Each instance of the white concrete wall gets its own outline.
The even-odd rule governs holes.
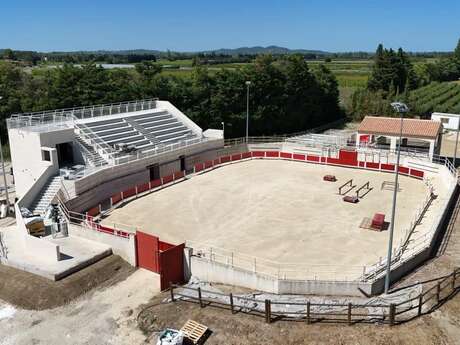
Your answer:
[[[456,130],[459,128],[460,120],[460,114],[455,114],[443,113],[433,112],[431,116],[431,120],[442,122],[443,122],[443,128],[445,129],[452,130]],[[445,122],[441,120],[445,119]]]
[[[118,255],[133,266],[136,266],[136,251],[135,236],[131,236],[128,238],[124,238],[101,232],[88,228],[73,224],[69,224],[69,235],[81,237],[86,239],[98,242],[103,243],[111,247],[114,254]]]
[[[25,233],[24,233],[22,237],[23,241],[23,250],[27,255],[40,257],[40,260],[52,263],[59,261],[61,259],[59,246],[47,240],[34,237]]]
[[[203,133],[202,129],[186,116],[178,109],[168,101],[157,101],[156,103],[158,108],[161,108],[166,110],[178,119],[200,137],[204,134]]]
[[[72,128],[42,133],[24,130],[20,128],[13,128],[8,131],[13,172],[15,178],[16,194],[20,199],[36,182],[46,167],[50,166],[54,166],[54,173],[57,174],[59,167],[57,159],[57,154],[55,149],[57,144],[68,142],[73,142],[74,138],[74,133]],[[42,148],[51,152],[51,162],[42,160]]]
[[[359,289],[371,294],[373,283],[330,281],[312,280],[285,280],[260,274],[247,270],[234,267],[192,255],[190,249],[185,252],[186,256],[189,255],[190,259],[186,259],[186,264],[191,265],[185,268],[185,272],[204,281],[248,288],[253,290],[279,294],[308,294],[331,295],[354,296],[363,296]]]
[[[229,285],[244,287],[259,291],[263,291],[271,293],[278,293],[278,279],[260,275],[253,272],[244,270],[204,259],[196,256],[192,256],[190,261],[191,265],[190,270],[192,275],[203,281],[218,283]]]

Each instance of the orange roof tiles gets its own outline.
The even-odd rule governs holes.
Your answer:
[[[358,133],[367,134],[372,134],[394,136],[399,136],[400,130],[400,118],[380,117],[366,116],[358,127]],[[436,139],[442,127],[441,122],[429,120],[411,119],[403,119],[403,137],[413,138]]]

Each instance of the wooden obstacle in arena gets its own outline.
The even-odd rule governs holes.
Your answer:
[[[358,198],[362,198],[370,192],[370,191],[374,188],[370,187],[370,181],[367,181],[365,184],[356,190],[356,197]],[[363,190],[364,190],[364,192],[361,196],[360,194],[360,191]]]
[[[383,181],[381,185],[381,190],[387,190],[394,191],[395,189],[395,182],[391,181]],[[401,191],[399,184],[398,182],[397,189],[398,192]]]
[[[336,182],[337,180],[336,176],[334,175],[324,175],[323,178],[324,181],[332,182]]]
[[[346,182],[338,188],[339,195],[344,195],[346,194],[354,188],[357,186],[353,185],[353,179],[350,179],[350,180]],[[350,188],[343,193],[342,194],[342,189],[348,186]]]

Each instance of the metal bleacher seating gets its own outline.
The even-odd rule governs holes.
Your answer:
[[[85,123],[86,127],[96,135],[96,142],[103,144],[107,144],[113,148],[121,144],[125,144],[135,149],[135,152],[146,153],[155,150],[155,148],[165,146],[197,137],[197,135],[181,121],[167,111],[163,110],[159,111],[153,111],[145,114],[120,117],[90,122]],[[114,155],[117,157],[121,157],[127,154],[121,152]]]

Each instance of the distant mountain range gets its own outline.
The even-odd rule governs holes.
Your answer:
[[[272,45],[265,47],[260,46],[248,47],[242,47],[238,48],[230,49],[223,48],[215,50],[205,51],[202,53],[211,53],[229,55],[247,55],[270,54],[276,55],[297,54],[307,54],[326,55],[330,55],[331,53],[319,50],[295,49],[291,49]]]
[[[224,48],[212,50],[189,52],[181,51],[174,51],[174,53],[193,54],[201,53],[208,54],[216,53],[214,54],[233,55],[251,55],[266,54],[281,55],[298,53],[303,54],[330,55],[331,53],[319,50],[297,49],[291,49],[278,46],[273,45],[265,47],[260,46],[233,48]],[[79,54],[113,54],[126,55],[130,54],[143,55],[164,55],[168,53],[167,51],[163,51],[150,49],[134,49],[130,50],[107,50],[85,51],[61,51],[39,52],[43,54],[64,54],[68,53]],[[0,49],[0,53],[4,50]]]

